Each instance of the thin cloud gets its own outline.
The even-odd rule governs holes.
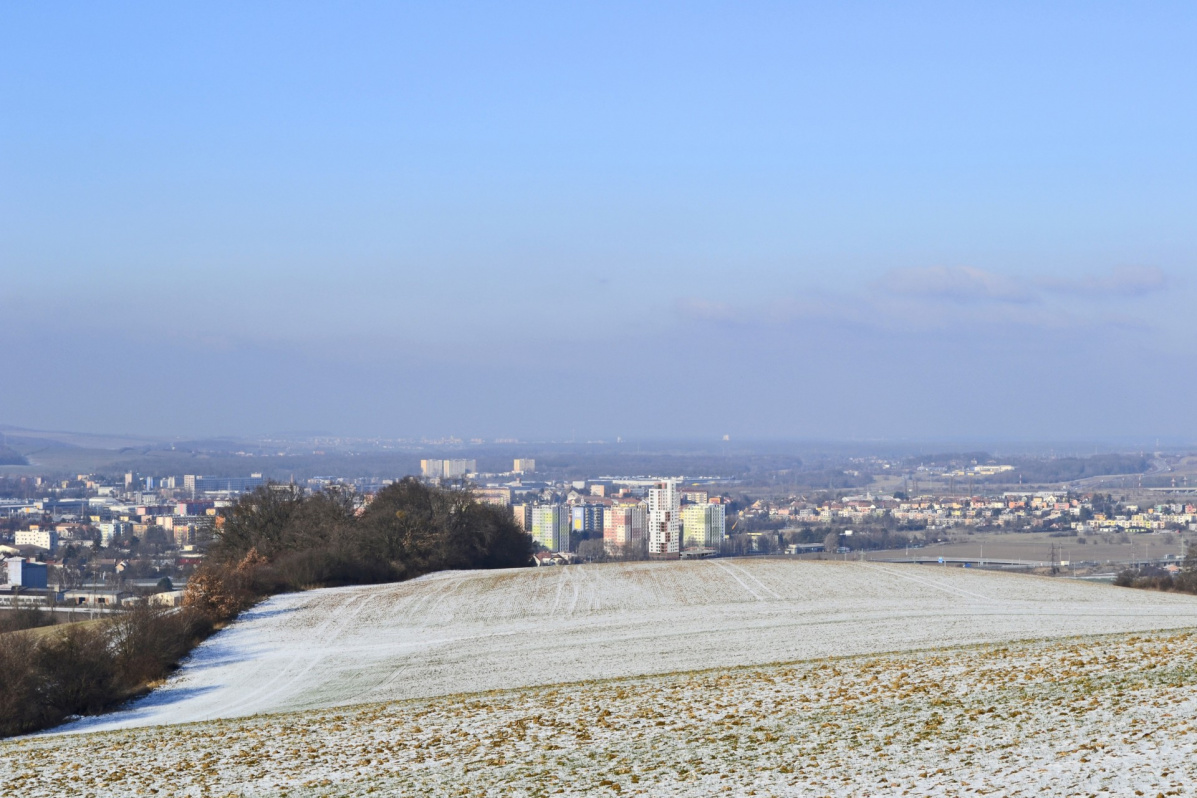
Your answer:
[[[949,300],[957,302],[983,302],[1028,303],[1034,301],[1034,294],[1024,285],[1008,277],[972,267],[962,266],[935,266],[931,267],[892,270],[884,275],[875,287],[883,292],[902,296]]]
[[[1116,268],[1103,275],[1088,275],[1074,279],[1057,279],[1049,278],[1040,280],[1038,284],[1044,289],[1048,291],[1085,297],[1135,297],[1167,290],[1173,286],[1174,282],[1167,273],[1157,267],[1143,266],[1127,266]]]
[[[683,320],[700,325],[770,328],[819,323],[894,333],[978,330],[1080,330],[1117,329],[1125,331],[1147,331],[1156,327],[1152,319],[1143,315],[1144,308],[1127,305],[1115,309],[1099,301],[1108,298],[1131,298],[1171,289],[1176,282],[1161,269],[1150,267],[1125,267],[1069,279],[1057,278],[1020,279],[971,267],[936,267],[891,270],[870,285],[838,292],[815,291],[794,296],[774,296],[764,301],[739,303],[690,296],[677,300],[676,309]]]
[[[724,326],[776,326],[805,321],[868,322],[876,315],[872,301],[863,297],[817,292],[800,298],[785,296],[762,302],[734,303],[691,297],[679,298],[675,303],[675,309],[682,318],[690,322]]]
[[[729,303],[707,300],[695,297],[684,297],[676,300],[675,307],[679,314],[685,318],[703,322],[711,322],[727,324],[739,324],[747,322],[751,316],[744,313],[748,308],[735,306]]]

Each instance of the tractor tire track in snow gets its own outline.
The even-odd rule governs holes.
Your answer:
[[[890,568],[869,564],[861,562],[862,566],[869,569],[882,572],[892,576],[925,585],[948,593],[966,598],[980,599],[986,602],[993,603],[996,599],[973,592],[950,586],[933,580],[900,573]]]
[[[764,591],[771,594],[776,599],[784,599],[779,593],[766,585],[754,574],[745,569],[739,565],[729,561],[725,563],[729,568],[733,568],[743,574],[754,582]]]
[[[765,601],[764,597],[758,593],[742,579],[737,574],[729,564],[719,560],[714,560],[714,564],[724,571],[748,593],[754,599],[759,602]]]
[[[265,690],[260,689],[248,699],[225,710],[229,715],[244,714],[254,714],[248,710],[261,705],[268,705],[271,699],[302,683],[304,677],[317,667],[332,651],[332,645],[351,625],[379,595],[361,595],[362,599],[352,611],[347,613],[334,613],[328,622],[335,622],[325,641],[315,648],[305,648],[300,650],[283,671],[264,686]],[[294,665],[302,665],[299,670],[287,675]]]

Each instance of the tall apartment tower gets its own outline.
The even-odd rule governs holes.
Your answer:
[[[648,553],[651,558],[660,559],[675,559],[680,557],[681,531],[680,496],[676,481],[669,480],[660,483],[648,491]]]
[[[568,552],[570,547],[570,515],[567,507],[557,504],[549,505],[536,505],[532,507],[530,533],[535,541],[550,551],[557,552]]]
[[[720,549],[725,539],[725,509],[723,504],[687,504],[682,510],[684,542],[686,548],[697,548]]]
[[[470,473],[476,473],[477,469],[476,460],[470,459],[449,459],[443,461],[443,477],[449,479],[461,478]]]
[[[421,459],[421,475],[428,479],[445,478],[450,479],[459,478],[476,471],[476,460],[458,459]]]
[[[512,509],[513,517],[516,523],[525,531],[530,533],[532,528],[531,514],[532,512],[532,505],[524,503],[520,504],[513,504]]]
[[[642,503],[636,504],[621,504],[605,508],[603,529],[604,541],[607,553],[612,555],[631,554],[643,543],[645,529],[647,525],[646,510]]]

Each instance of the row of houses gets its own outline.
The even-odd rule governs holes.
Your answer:
[[[1156,531],[1168,529],[1197,529],[1197,506],[1190,503],[1170,503],[1144,508],[1134,505],[1119,506],[1120,512],[1102,511],[1092,495],[1073,496],[1060,492],[1040,492],[1035,494],[1005,493],[1000,496],[930,497],[902,500],[889,496],[850,497],[818,504],[799,499],[777,502],[758,501],[747,509],[747,514],[783,520],[793,525],[806,525],[846,523],[857,524],[889,517],[900,523],[915,524],[933,529],[961,526],[995,526],[1011,528],[1029,528],[1052,525],[1074,529],[1079,532]]]

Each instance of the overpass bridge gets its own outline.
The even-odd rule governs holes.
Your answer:
[[[871,562],[947,565],[1023,568],[1050,567],[1052,561],[969,557],[952,557],[916,556],[910,557],[867,559]],[[1063,564],[1069,564],[1066,560]]]

